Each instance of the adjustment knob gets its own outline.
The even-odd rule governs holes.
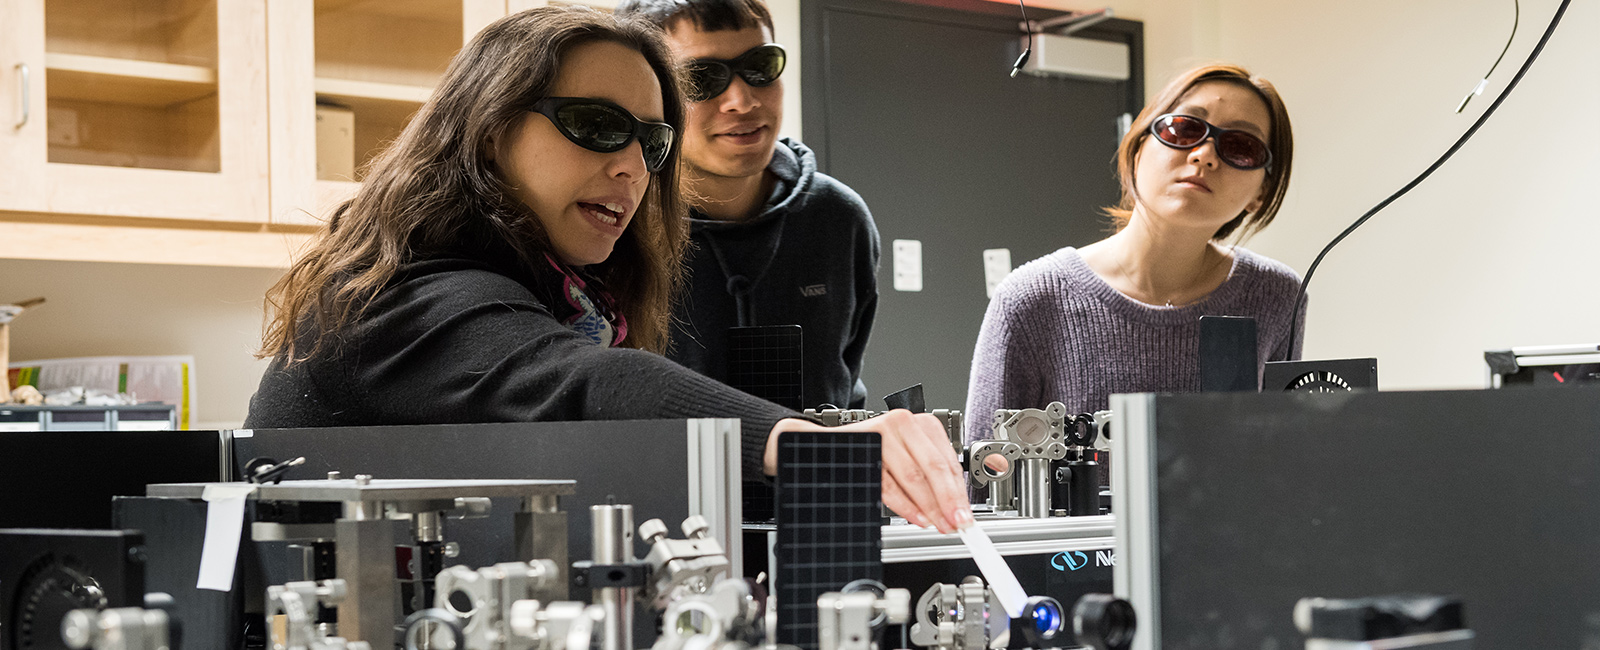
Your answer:
[[[639,536],[648,542],[653,543],[660,539],[665,537],[668,532],[668,528],[660,518],[653,518],[641,524],[638,530]]]
[[[882,606],[889,623],[896,624],[902,624],[910,620],[911,604],[911,596],[909,590],[899,588],[887,589],[881,600]]]
[[[681,528],[686,537],[692,539],[704,538],[709,533],[709,524],[704,516],[696,514],[688,516],[682,523]]]
[[[512,603],[509,613],[508,619],[510,630],[516,638],[526,640],[538,639],[540,635],[539,615],[541,608],[541,603],[537,600],[519,600]]]
[[[90,647],[94,639],[98,612],[89,609],[71,610],[62,620],[61,630],[63,639],[67,647],[75,649],[85,649]]]

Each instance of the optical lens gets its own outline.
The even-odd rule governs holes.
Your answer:
[[[719,62],[705,61],[697,61],[689,64],[687,71],[689,100],[695,102],[705,101],[720,95],[727,87],[731,80],[731,72],[727,66]]]
[[[1235,131],[1230,131],[1222,134],[1218,139],[1218,153],[1228,163],[1241,169],[1250,170],[1266,166],[1269,157],[1266,145],[1257,138],[1247,133]]]
[[[747,83],[755,87],[764,87],[776,81],[783,71],[786,63],[786,55],[783,49],[775,45],[769,45],[753,49],[741,58],[742,62],[740,74]]]
[[[1047,635],[1059,629],[1061,616],[1059,609],[1051,604],[1041,604],[1034,609],[1033,616],[1035,629],[1043,635]]]
[[[1158,138],[1171,145],[1179,147],[1188,147],[1195,146],[1204,139],[1208,131],[1208,125],[1203,121],[1186,116],[1178,115],[1167,115],[1157,122],[1155,132]]]
[[[674,134],[672,128],[666,125],[647,125],[645,130],[640,139],[648,170],[653,173],[660,171],[664,165],[669,154]]]
[[[1045,596],[1036,596],[1029,599],[1026,609],[1028,621],[1032,629],[1027,631],[1038,641],[1047,641],[1053,639],[1061,632],[1065,617],[1061,605],[1055,599]]]
[[[589,148],[602,152],[616,151],[626,146],[633,133],[634,120],[629,116],[608,107],[596,104],[573,104],[561,108],[557,113],[560,125],[569,137]]]

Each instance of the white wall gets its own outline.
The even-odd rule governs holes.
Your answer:
[[[1555,36],[1518,88],[1466,147],[1424,184],[1380,213],[1332,252],[1313,278],[1306,358],[1379,357],[1380,381],[1385,388],[1482,387],[1484,379],[1483,350],[1516,345],[1600,342],[1600,214],[1591,192],[1600,174],[1600,150],[1577,118],[1593,115],[1600,102],[1600,6],[1574,1]],[[1458,116],[1453,109],[1493,62],[1511,29],[1512,3],[1445,0],[1315,2],[1270,0],[1217,0],[1217,55],[1244,64],[1277,84],[1292,111],[1297,147],[1292,189],[1277,222],[1248,245],[1304,272],[1322,246],[1352,221],[1426,168],[1487,108],[1537,41],[1559,1],[1525,1],[1518,36],[1484,93]]]
[[[1476,137],[1428,181],[1382,212],[1332,252],[1314,278],[1305,353],[1307,358],[1378,357],[1384,388],[1482,387],[1484,380],[1483,350],[1510,346],[1600,341],[1600,212],[1586,190],[1600,179],[1600,147],[1589,143],[1585,130],[1571,121],[1600,107],[1600,6],[1576,1],[1530,74]],[[1291,109],[1298,147],[1290,193],[1276,223],[1246,245],[1304,273],[1321,247],[1356,218],[1425,169],[1485,110],[1538,40],[1560,0],[1530,0],[1523,4],[1519,34],[1484,93],[1460,116],[1452,111],[1498,55],[1511,28],[1513,4],[1507,1],[1384,0],[1035,0],[1028,5],[1060,10],[1113,9],[1117,16],[1144,22],[1147,96],[1155,94],[1173,75],[1198,63],[1221,60],[1239,63],[1274,81]]]
[[[802,91],[800,82],[803,62],[801,27],[800,0],[766,0],[774,21],[776,41],[784,46],[788,56],[782,80],[785,92],[783,105],[784,119],[780,135],[800,139],[802,131]]]
[[[0,300],[6,303],[44,295],[48,302],[19,316],[12,324],[11,361],[66,357],[114,355],[191,355],[195,356],[194,394],[197,408],[190,426],[197,429],[234,428],[244,421],[247,404],[267,363],[251,356],[260,343],[263,296],[282,271],[270,270],[127,264],[0,260]]]

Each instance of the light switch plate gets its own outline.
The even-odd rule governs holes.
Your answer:
[[[1008,276],[1012,269],[1011,256],[1008,248],[998,248],[983,250],[983,263],[987,297],[993,299],[996,287]]]
[[[923,290],[922,261],[922,244],[920,240],[895,239],[893,243],[893,281],[894,289],[898,291],[919,292]]]

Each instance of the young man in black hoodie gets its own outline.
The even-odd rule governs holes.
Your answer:
[[[803,406],[832,405],[857,408],[865,406],[866,390],[859,376],[877,302],[876,274],[880,251],[879,236],[864,201],[846,185],[816,170],[815,155],[799,141],[777,137],[782,121],[784,52],[774,42],[772,18],[761,0],[623,0],[616,14],[643,18],[659,25],[689,73],[691,101],[683,135],[684,185],[693,203],[689,287],[677,310],[670,358],[718,380],[726,380],[728,327],[799,324],[803,329]]]

